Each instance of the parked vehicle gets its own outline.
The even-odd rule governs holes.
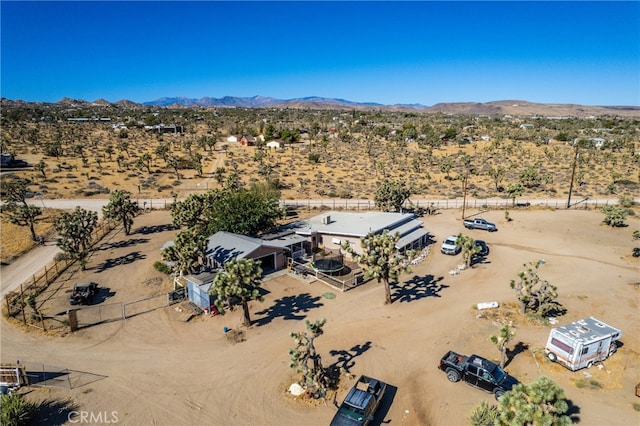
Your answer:
[[[476,218],[472,220],[464,219],[463,223],[466,229],[477,229],[486,230],[490,232],[497,231],[497,228],[495,224],[487,221],[481,218]]]
[[[98,287],[96,283],[92,282],[87,282],[85,283],[79,283],[75,284],[74,288],[70,296],[70,305],[76,305],[81,304],[90,305],[93,301],[93,297],[98,291]]]
[[[465,356],[452,351],[448,351],[442,358],[439,364],[439,368],[446,373],[449,381],[453,382],[464,381],[470,385],[480,389],[494,394],[496,400],[506,392],[512,389],[514,385],[518,384],[518,380],[508,374],[500,367],[496,364],[477,355]]]
[[[441,247],[441,253],[449,255],[456,255],[461,252],[461,247],[457,245],[457,236],[453,235],[446,238]]]
[[[374,419],[375,413],[378,408],[387,388],[386,383],[376,379],[362,375],[350,390],[330,423],[331,426],[339,426],[366,425]]]
[[[475,245],[480,248],[479,249],[474,255],[476,257],[484,257],[488,255],[489,253],[489,248],[485,241],[481,240],[475,240]]]
[[[573,371],[586,367],[591,367],[594,363],[604,360],[617,351],[617,341],[622,335],[621,331],[593,317],[589,317],[560,327],[552,328],[547,341],[545,352],[549,360],[559,363]]]

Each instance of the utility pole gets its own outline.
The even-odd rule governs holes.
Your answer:
[[[464,220],[465,216],[466,199],[467,191],[467,182],[468,176],[465,172],[465,174],[463,178],[463,197],[462,216],[462,220]]]
[[[576,143],[575,150],[575,154],[573,163],[572,170],[570,186],[568,195],[567,208],[567,209],[571,207],[571,197],[573,188],[575,173],[577,162],[579,155],[579,151],[578,153],[579,145],[577,141]]]

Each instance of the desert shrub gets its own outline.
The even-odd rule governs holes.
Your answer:
[[[624,196],[619,199],[619,203],[622,207],[629,208],[633,206],[634,206],[635,202],[634,202],[633,198]]]
[[[610,205],[606,205],[601,210],[605,215],[603,222],[608,225],[614,227],[620,227],[625,226],[625,221],[628,215],[628,213],[626,209],[616,206]]]
[[[70,257],[68,253],[64,252],[59,252],[54,256],[54,260],[57,262],[59,262],[70,259]]]
[[[640,403],[633,403],[632,405],[634,410],[640,412]]]
[[[35,418],[36,410],[36,405],[24,398],[22,394],[2,394],[0,401],[0,412],[1,424],[4,426],[18,426],[31,424]]]
[[[497,423],[498,417],[498,413],[497,406],[492,404],[487,403],[486,401],[482,401],[481,403],[474,408],[471,415],[468,420],[470,425],[475,426],[492,426]]]
[[[154,268],[160,272],[164,273],[168,275],[171,273],[171,268],[165,263],[160,261],[156,261],[153,265]]]

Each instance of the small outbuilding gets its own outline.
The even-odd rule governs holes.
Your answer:
[[[214,272],[204,272],[202,273],[189,275],[182,277],[186,281],[187,293],[188,299],[206,312],[211,312],[215,310],[214,302],[215,298],[208,293],[213,284],[216,273]]]

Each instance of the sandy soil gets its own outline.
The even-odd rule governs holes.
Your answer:
[[[47,336],[21,330],[2,320],[2,362],[13,362],[18,359],[86,372],[83,384],[70,389],[32,388],[29,396],[35,400],[56,401],[120,424],[197,425],[207,424],[258,425],[328,424],[336,410],[331,401],[315,406],[294,399],[284,391],[291,382],[288,351],[294,344],[288,333],[304,330],[304,319],[326,318],[325,334],[315,340],[325,366],[334,363],[347,367],[354,375],[368,374],[392,384],[394,393],[385,403],[379,422],[412,425],[461,425],[479,401],[493,402],[493,396],[461,383],[451,384],[437,367],[438,360],[449,348],[466,354],[477,353],[498,360],[499,353],[488,337],[497,331],[500,324],[472,308],[475,303],[495,300],[507,305],[516,301],[508,283],[526,262],[545,259],[540,275],[559,287],[559,300],[568,312],[559,322],[568,322],[592,315],[623,330],[623,347],[605,363],[606,367],[572,372],[545,360],[541,354],[550,327],[531,323],[516,314],[509,317],[519,329],[514,341],[529,347],[516,355],[506,370],[526,383],[543,374],[558,382],[574,405],[574,416],[584,425],[628,425],[640,422],[639,413],[633,410],[635,385],[640,375],[639,262],[631,256],[631,233],[640,223],[637,217],[628,218],[629,228],[612,229],[601,224],[602,213],[586,211],[512,211],[513,222],[505,223],[503,212],[485,212],[482,216],[499,224],[499,232],[464,231],[457,211],[442,211],[439,215],[424,217],[425,226],[436,240],[427,259],[413,268],[393,291],[394,304],[384,306],[384,288],[373,281],[343,294],[318,281],[302,280],[285,273],[265,281],[266,299],[251,304],[253,326],[244,330],[246,341],[232,345],[224,336],[223,327],[239,329],[241,311],[184,322],[174,307],[161,308],[121,321],[98,325],[63,336]],[[170,223],[169,212],[157,211],[137,217],[132,235],[114,234],[92,257],[87,271],[65,275],[42,307],[49,314],[65,308],[71,283],[81,280],[93,280],[110,289],[102,304],[133,300],[164,292],[171,285],[151,266],[159,257],[159,248],[176,233],[162,226]],[[454,277],[448,272],[461,262],[461,258],[441,255],[438,245],[446,236],[462,231],[487,241],[492,249],[487,261]],[[575,386],[587,373],[602,386],[598,389]],[[346,377],[336,399],[341,401],[353,380]],[[48,424],[64,423],[68,410],[51,417]],[[326,292],[336,293],[335,300],[322,297]]]

